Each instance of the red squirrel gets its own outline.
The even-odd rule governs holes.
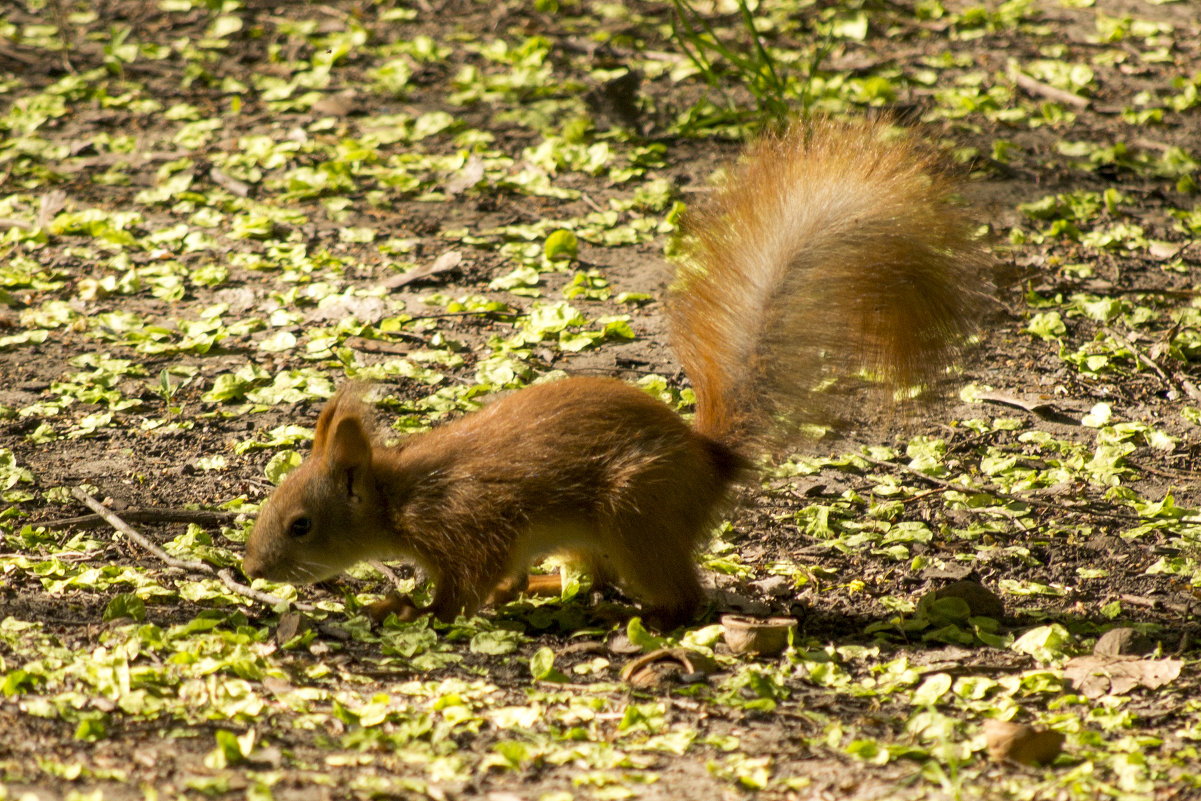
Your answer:
[[[929,385],[942,374],[979,323],[985,251],[972,239],[972,222],[950,199],[956,187],[935,150],[884,122],[815,119],[755,143],[713,196],[684,219],[684,257],[666,301],[671,342],[696,393],[696,414],[691,426],[660,401],[616,379],[576,377],[521,389],[459,419],[386,447],[373,443],[369,410],[352,384],[335,394],[318,417],[312,453],[267,500],[249,537],[243,568],[248,576],[300,583],[324,580],[363,560],[407,557],[424,567],[435,584],[429,609],[404,608],[407,618],[428,611],[446,622],[523,587],[530,562],[554,552],[574,557],[601,582],[618,581],[642,604],[649,620],[668,628],[692,619],[704,597],[694,558],[739,481],[770,441],[828,412],[839,399],[825,390],[831,377],[867,370],[893,389]]]

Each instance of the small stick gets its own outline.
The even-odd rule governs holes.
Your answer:
[[[127,509],[121,518],[127,522],[152,523],[195,523],[201,525],[217,525],[235,522],[240,513],[205,510],[186,510],[155,508]],[[95,528],[106,522],[105,518],[99,514],[88,515],[37,522],[35,525],[56,529],[72,527],[83,528]]]
[[[936,488],[915,494],[899,502],[903,505],[916,501],[922,498],[948,491],[948,487],[936,487]]]
[[[293,601],[291,602],[272,594],[259,591],[238,582],[229,568],[225,568],[215,574],[221,580],[223,584],[235,592],[246,597],[266,604],[274,608],[289,603],[299,611],[310,612],[315,609],[312,605]]]
[[[1087,98],[1057,88],[1041,82],[1019,71],[1014,71],[1013,77],[1017,85],[1031,94],[1041,95],[1052,101],[1064,103],[1082,109],[1088,108],[1091,101]]]
[[[70,491],[74,497],[92,509],[115,529],[143,547],[170,566],[186,570],[212,573],[212,568],[205,563],[193,560],[182,560],[171,556],[123,520],[80,487],[75,487]]]
[[[518,317],[520,313],[495,310],[472,310],[474,311],[451,312],[417,315],[410,316],[408,321],[448,318],[495,315],[505,317],[514,318]]]
[[[1118,599],[1124,602],[1136,606],[1152,609],[1158,608],[1161,604],[1158,600],[1130,594],[1120,594]]]
[[[217,578],[227,587],[242,596],[275,607],[290,603],[300,611],[311,611],[315,608],[308,604],[289,602],[282,598],[255,590],[236,581],[229,569],[218,571],[206,563],[194,560],[182,560],[171,556],[136,530],[80,487],[73,487],[71,493],[74,497],[92,509],[112,527],[153,554],[169,566]]]
[[[879,460],[858,453],[857,457],[880,468],[891,469],[899,469],[929,483],[936,485],[944,490],[955,490],[965,492],[977,491],[976,488],[961,484],[957,484],[943,479],[928,475],[916,469],[902,463]],[[989,493],[995,495],[999,493]]]
[[[1110,326],[1104,326],[1103,330],[1128,349],[1135,358],[1137,362],[1152,369],[1169,388],[1180,390],[1180,386],[1175,386],[1174,383],[1158,364],[1134,345],[1132,341],[1121,334]]]
[[[1184,393],[1194,400],[1201,400],[1201,395],[1191,383],[1177,376],[1169,376],[1153,359],[1146,355],[1128,339],[1112,328],[1105,325],[1103,330],[1128,349],[1134,355],[1137,362],[1152,369],[1169,389]]]
[[[917,478],[945,489],[966,492],[982,492],[1000,500],[1021,502],[1035,507],[1055,510],[1071,514],[1078,514],[1115,520],[1135,522],[1143,522],[1147,519],[1135,514],[1096,509],[1091,506],[1068,505],[1046,501],[1026,495],[1017,495],[1001,491],[991,484],[978,488],[958,484],[924,474],[920,471],[901,463],[879,460],[860,454],[856,456],[869,463],[885,469],[899,469],[912,475]]]
[[[362,352],[391,354],[396,355],[407,355],[413,351],[413,346],[409,344],[369,339],[361,337],[351,337],[342,342],[345,346]],[[414,337],[420,341],[425,341],[418,337]]]
[[[1126,462],[1134,469],[1150,473],[1165,478],[1189,481],[1196,481],[1199,475],[1198,471],[1183,471],[1166,468],[1161,468],[1140,462],[1136,462],[1126,459]]]

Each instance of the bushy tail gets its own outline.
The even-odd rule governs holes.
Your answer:
[[[832,390],[839,378],[865,371],[891,389],[929,386],[942,376],[978,323],[987,299],[982,271],[988,257],[971,236],[972,222],[949,200],[956,186],[936,151],[884,122],[840,122],[817,118],[755,143],[714,196],[684,220],[684,256],[668,301],[671,341],[697,393],[696,429],[710,437],[741,448],[764,442],[800,423],[824,421],[844,402]]]

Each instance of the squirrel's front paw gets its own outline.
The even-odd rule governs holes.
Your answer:
[[[392,590],[382,599],[366,607],[367,614],[374,625],[380,625],[390,614],[395,614],[398,620],[402,622],[410,622],[422,616],[427,610],[418,607],[409,596],[400,594],[397,590]]]

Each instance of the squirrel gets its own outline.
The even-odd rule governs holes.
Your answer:
[[[685,213],[681,261],[665,302],[671,344],[695,392],[693,424],[642,390],[613,378],[573,377],[520,389],[474,412],[388,447],[372,442],[370,409],[353,383],[338,391],[318,416],[311,455],[267,499],[248,539],[243,569],[248,576],[302,584],[326,579],[363,560],[408,557],[423,566],[434,583],[433,603],[421,610],[405,599],[398,608],[406,620],[429,611],[445,622],[522,591],[533,560],[556,552],[580,561],[599,583],[618,581],[641,603],[648,621],[667,630],[692,619],[705,599],[694,556],[763,451],[839,405],[831,380],[864,371],[895,391],[935,384],[980,325],[988,257],[973,237],[973,222],[952,199],[958,186],[936,150],[884,120],[843,122],[817,117],[758,140],[701,208]]]

